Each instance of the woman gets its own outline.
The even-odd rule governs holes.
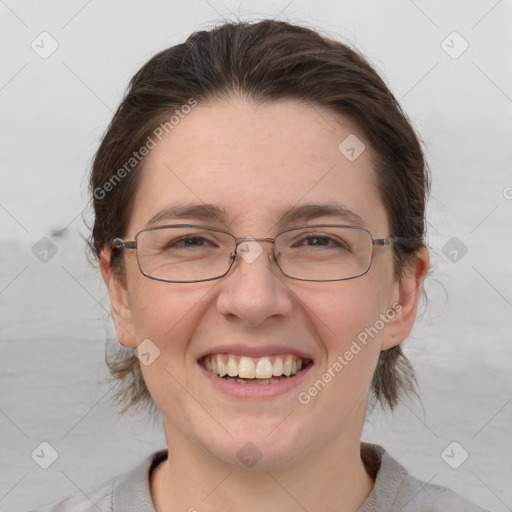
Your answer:
[[[100,510],[152,512],[240,510],[374,511],[423,510],[481,510],[449,490],[416,480],[380,446],[361,443],[361,431],[369,398],[394,408],[401,393],[414,392],[414,372],[399,348],[412,329],[429,259],[423,240],[428,174],[417,136],[383,81],[358,53],[307,28],[268,20],[253,24],[226,24],[209,32],[194,33],[188,40],[153,57],[135,76],[104,137],[93,164],[90,183],[95,215],[90,243],[109,291],[117,340],[132,351],[109,362],[112,374],[119,380],[118,397],[127,407],[146,402],[157,407],[163,418],[168,448],[149,456],[138,467],[84,495],[73,496],[42,511]]]

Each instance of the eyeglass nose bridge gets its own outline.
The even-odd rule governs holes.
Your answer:
[[[238,256],[248,263],[251,263],[259,257],[263,251],[263,249],[258,242],[266,242],[274,244],[268,258],[277,261],[275,250],[275,238],[265,238],[243,237],[241,238],[235,238],[236,247],[232,254],[230,255],[233,261]],[[257,247],[251,246],[246,242],[256,242]]]

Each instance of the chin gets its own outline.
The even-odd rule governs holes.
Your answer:
[[[306,449],[305,445],[307,436],[301,435],[300,429],[294,427],[281,417],[277,421],[274,417],[267,420],[260,417],[242,420],[238,419],[234,425],[225,424],[232,436],[224,432],[221,437],[212,438],[210,434],[202,445],[211,455],[221,462],[239,469],[258,471],[270,469],[288,464],[302,452]]]

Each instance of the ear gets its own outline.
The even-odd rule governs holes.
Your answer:
[[[395,346],[403,342],[409,335],[415,322],[417,309],[422,289],[423,280],[429,268],[429,258],[428,251],[425,247],[421,247],[414,255],[403,270],[403,274],[400,280],[396,284],[396,288],[393,294],[393,300],[389,307],[395,310],[395,315],[387,325],[381,346],[381,350],[386,350]]]
[[[108,288],[110,299],[112,315],[116,332],[116,336],[120,344],[128,348],[135,348],[136,344],[134,332],[133,319],[127,292],[126,286],[119,281],[114,275],[110,263],[111,253],[110,249],[103,249],[100,256],[100,267],[103,278]]]

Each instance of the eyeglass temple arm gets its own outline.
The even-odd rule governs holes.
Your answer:
[[[389,238],[374,239],[373,242],[374,245],[383,246],[391,245],[394,242],[406,240],[405,238],[397,237],[387,237]]]
[[[112,243],[112,248],[117,248],[122,249],[126,248],[127,249],[136,249],[136,241],[123,241],[123,240],[119,238],[115,238]]]

